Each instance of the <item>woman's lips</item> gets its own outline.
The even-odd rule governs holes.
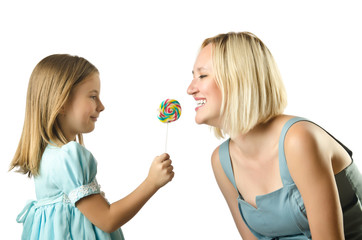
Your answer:
[[[197,106],[195,109],[195,111],[196,111],[205,105],[207,101],[206,100],[205,98],[195,98]]]

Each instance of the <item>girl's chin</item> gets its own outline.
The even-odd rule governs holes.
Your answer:
[[[91,126],[86,129],[83,130],[85,131],[82,131],[82,133],[87,134],[87,133],[91,133],[95,128],[95,126]]]

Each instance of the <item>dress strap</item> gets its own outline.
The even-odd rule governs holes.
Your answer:
[[[234,186],[237,191],[238,191],[235,181],[235,180],[232,168],[230,156],[229,151],[229,147],[230,137],[229,139],[225,141],[220,145],[219,150],[219,158],[223,169],[225,173],[230,181]]]
[[[310,122],[314,124],[323,130],[342,146],[347,152],[350,156],[353,162],[352,155],[352,151],[350,150],[336,138],[323,128],[311,121],[307,119],[300,117],[296,117],[287,121],[285,125],[283,127],[279,140],[279,145],[278,149],[279,153],[279,160],[280,174],[282,179],[283,185],[288,184],[294,184],[294,182],[290,174],[287,164],[286,157],[285,158],[284,143],[286,134],[291,126],[296,123],[300,121],[306,121]]]
[[[279,142],[278,150],[279,160],[279,165],[280,173],[283,184],[283,185],[287,185],[295,183],[294,182],[289,172],[285,156],[284,146],[284,142],[286,134],[291,126],[296,123],[300,121],[306,121],[306,119],[300,117],[296,117],[287,121],[283,127],[280,135]]]

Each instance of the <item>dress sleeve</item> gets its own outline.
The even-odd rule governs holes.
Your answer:
[[[77,142],[72,141],[61,147],[54,162],[52,176],[54,183],[63,193],[67,195],[72,205],[82,198],[90,195],[100,193],[100,187],[96,181],[97,163],[92,154]]]

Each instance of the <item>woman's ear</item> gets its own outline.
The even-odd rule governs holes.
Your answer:
[[[64,105],[63,105],[60,110],[59,113],[59,115],[63,115],[64,116],[66,112],[65,107]]]

